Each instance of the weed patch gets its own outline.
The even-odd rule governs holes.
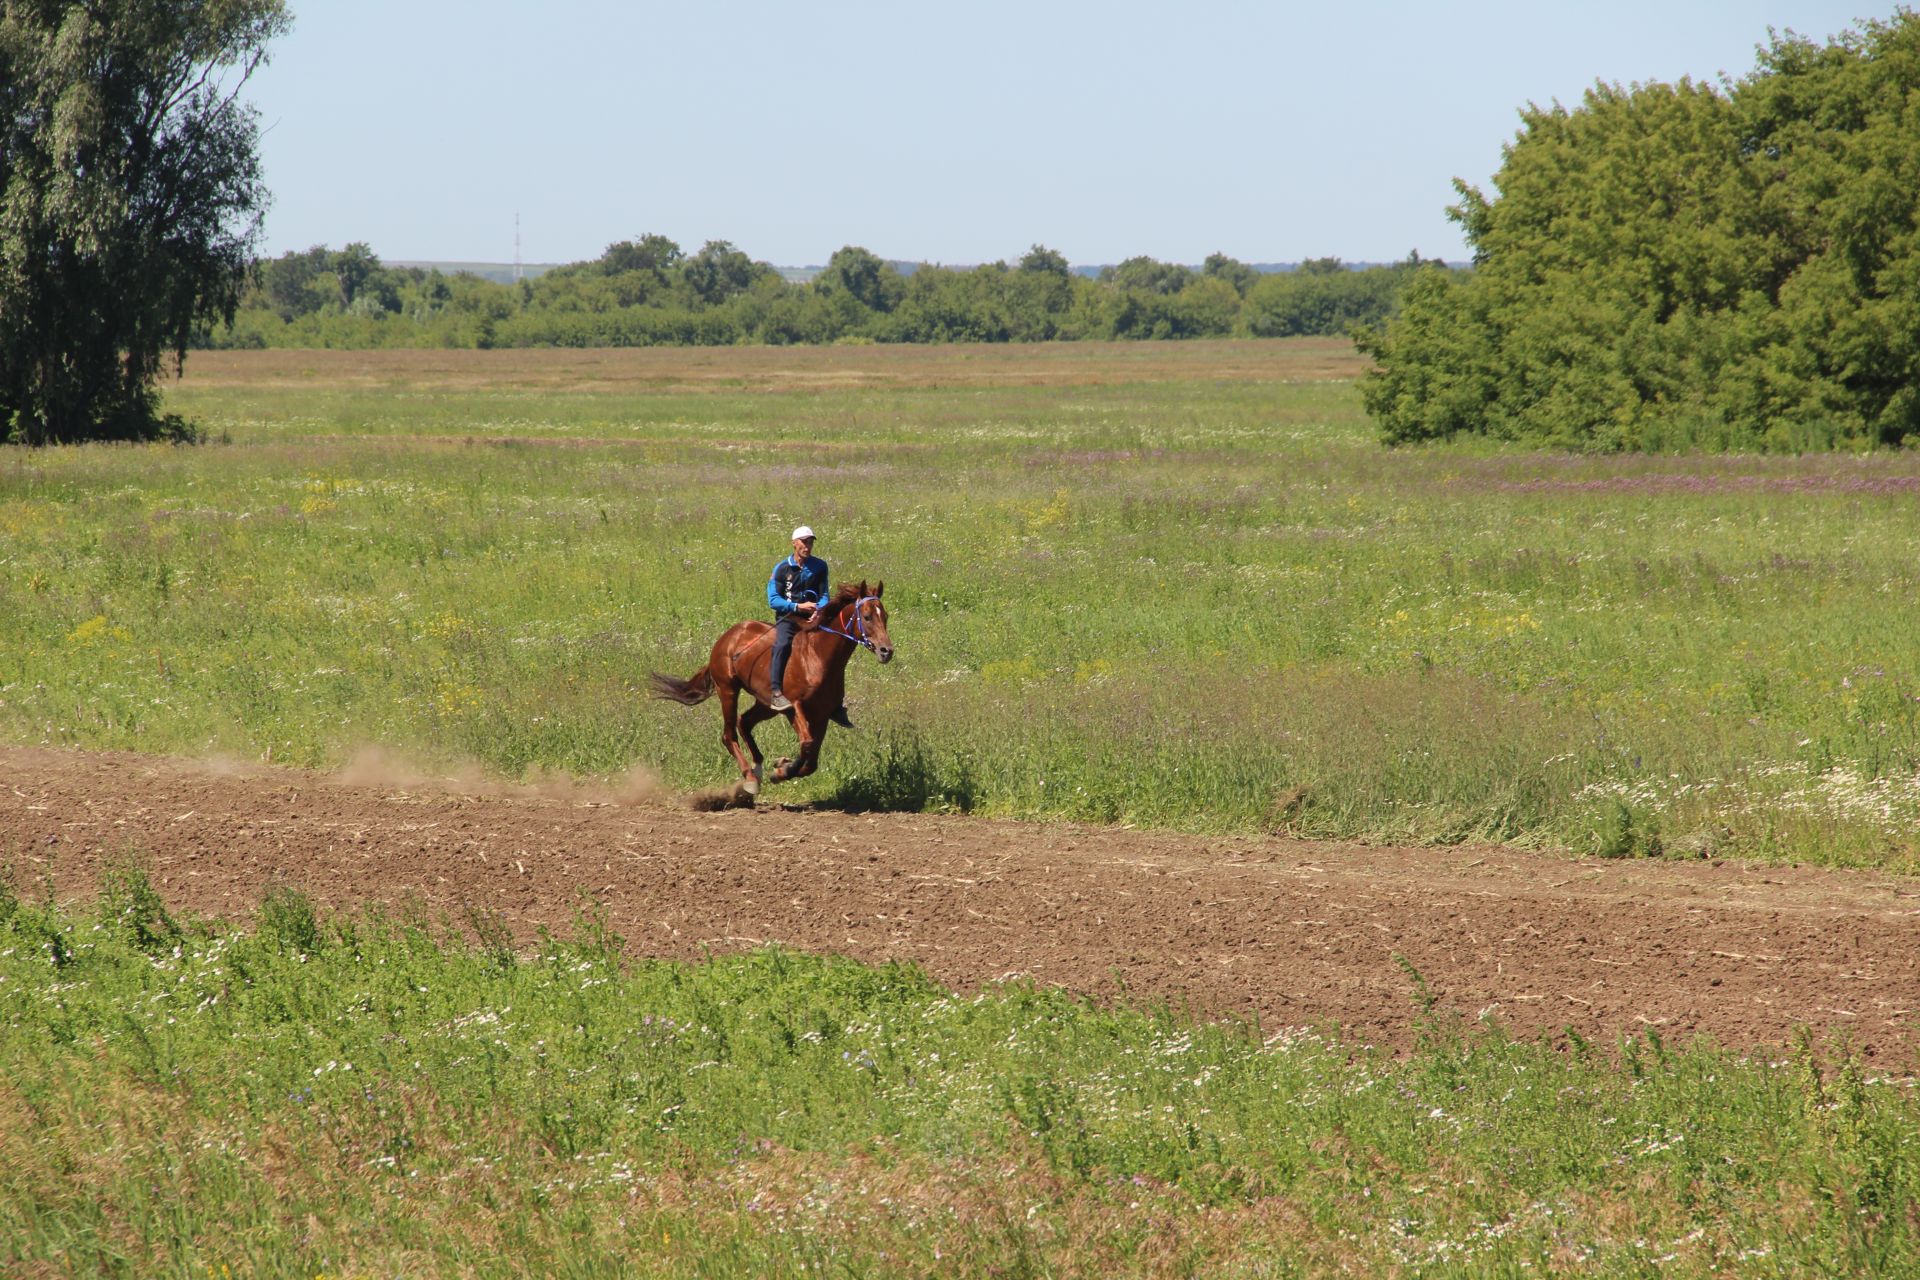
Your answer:
[[[1572,1039],[1523,1043],[1451,1016],[1409,963],[1400,963],[1429,1034],[1401,1061],[1308,1033],[1099,1006],[1055,990],[1011,983],[959,998],[912,970],[766,950],[694,964],[622,961],[619,941],[588,911],[570,933],[516,954],[490,925],[466,941],[385,916],[327,917],[287,890],[248,927],[182,921],[174,947],[156,955],[128,925],[126,882],[75,914],[23,904],[0,927],[0,1254],[27,1273],[328,1273],[796,1274],[829,1263],[880,1272],[1162,1276],[1354,1267],[1447,1276],[1523,1271],[1906,1275],[1920,1258],[1920,1153],[1912,1082],[1875,1077],[1842,1048],[1802,1044],[1781,1064],[1646,1037],[1603,1048]],[[70,940],[62,959],[43,946],[49,932]]]
[[[456,354],[199,353],[168,401],[229,445],[42,449],[1,468],[0,739],[338,768],[378,743],[395,759],[455,761],[488,780],[621,779],[640,766],[680,793],[732,782],[715,715],[646,699],[643,672],[697,670],[718,631],[760,611],[767,572],[795,522],[813,522],[836,573],[887,579],[899,658],[884,669],[858,654],[848,679],[862,733],[832,736],[819,773],[767,800],[1385,840],[1499,840],[1612,856],[1730,856],[1913,869],[1920,812],[1920,683],[1907,604],[1920,586],[1920,459],[1906,455],[1586,457],[1464,444],[1386,452],[1359,409],[1351,351],[1279,341],[978,349]],[[787,728],[764,727],[773,756],[793,750]]]

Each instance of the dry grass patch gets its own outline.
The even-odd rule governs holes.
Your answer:
[[[792,391],[873,388],[1111,385],[1191,379],[1238,382],[1351,380],[1368,364],[1345,338],[1278,341],[1236,340],[1136,343],[969,344],[914,346],[357,351],[299,350],[194,352],[181,385],[194,391],[314,387],[330,391],[393,388],[441,391],[540,390],[588,393],[671,391]]]

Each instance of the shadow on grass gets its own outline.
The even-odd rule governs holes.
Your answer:
[[[970,767],[964,760],[954,762],[950,773],[930,755],[918,734],[887,734],[877,760],[845,778],[832,792],[815,802],[819,808],[859,812],[922,812],[930,810],[970,812],[976,802],[976,788]]]

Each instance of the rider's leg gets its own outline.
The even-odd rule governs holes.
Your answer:
[[[777,710],[785,711],[790,704],[783,693],[783,681],[794,636],[797,630],[797,621],[791,613],[780,617],[776,623],[770,669],[771,705]]]

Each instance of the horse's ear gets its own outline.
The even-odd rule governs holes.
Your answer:
[[[869,594],[867,581],[863,579],[859,584],[857,595],[862,598],[866,597]]]
[[[884,596],[884,580],[880,580],[873,589],[873,595],[877,598]]]

